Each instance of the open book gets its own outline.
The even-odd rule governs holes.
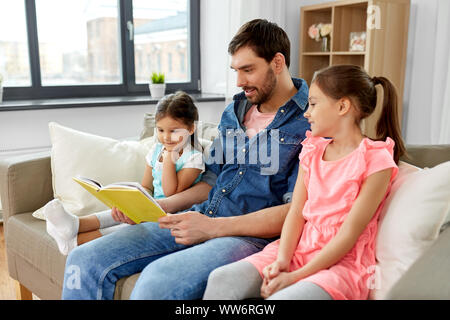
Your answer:
[[[103,186],[95,180],[84,177],[77,176],[72,178],[98,199],[111,208],[114,206],[136,223],[149,221],[156,222],[161,217],[167,215],[156,201],[139,183],[133,182],[119,182]]]

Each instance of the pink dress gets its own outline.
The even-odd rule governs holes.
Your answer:
[[[393,168],[391,183],[399,170],[393,159],[394,140],[387,138],[386,142],[380,141],[373,141],[368,138],[364,138],[356,149],[341,159],[334,161],[324,161],[323,156],[325,148],[332,140],[318,137],[312,137],[308,130],[306,139],[302,143],[303,147],[299,157],[301,165],[305,172],[304,181],[308,193],[308,197],[303,210],[303,216],[306,221],[298,244],[290,265],[290,272],[298,269],[306,264],[335,236],[348,214],[359,193],[362,184],[367,177],[376,172],[389,168]],[[301,280],[313,282],[321,287],[330,294],[333,299],[368,299],[370,278],[373,274],[375,263],[375,240],[380,212],[390,188],[390,185],[385,196],[373,217],[353,247],[339,262],[327,269],[322,270]],[[280,239],[269,244],[262,251],[244,259],[254,265],[262,275],[263,268],[276,260]]]

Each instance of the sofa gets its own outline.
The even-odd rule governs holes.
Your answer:
[[[52,175],[52,164],[50,152],[32,154],[14,157],[0,161],[0,186],[1,198],[4,211],[3,215],[5,230],[6,252],[9,275],[18,282],[19,293],[22,298],[31,298],[31,292],[41,299],[60,299],[62,289],[66,256],[60,254],[54,240],[47,234],[45,221],[34,218],[33,213],[55,197],[54,184],[56,179]],[[431,242],[424,248],[419,257],[414,257],[407,269],[403,271],[388,292],[384,292],[383,299],[450,299],[450,272],[450,228],[445,228],[449,222],[441,219],[439,228]],[[450,160],[450,145],[408,145],[407,149],[409,157],[401,160],[418,167],[433,167],[439,164]],[[120,279],[116,286],[114,299],[128,299],[139,274]]]

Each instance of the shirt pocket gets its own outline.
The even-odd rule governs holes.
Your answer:
[[[290,168],[294,161],[298,161],[298,154],[300,149],[301,139],[299,136],[290,133],[282,130],[272,129],[269,134],[270,134],[270,139],[271,159],[278,162],[278,172],[283,172]],[[277,163],[272,163],[273,170],[277,165]]]

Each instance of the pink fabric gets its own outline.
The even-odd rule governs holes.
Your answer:
[[[306,221],[303,231],[290,265],[290,271],[294,271],[307,263],[334,237],[347,216],[359,193],[362,184],[367,177],[376,172],[389,168],[393,168],[391,183],[399,170],[393,159],[394,141],[388,137],[386,141],[373,141],[367,138],[363,139],[358,148],[343,158],[335,161],[324,161],[323,156],[325,148],[332,140],[312,136],[308,130],[306,139],[302,143],[303,147],[299,157],[301,165],[305,173],[304,181],[308,193],[308,197],[303,210],[303,215]],[[390,185],[385,196],[372,219],[358,239],[354,247],[337,263],[331,267],[301,280],[313,282],[321,287],[331,295],[333,299],[367,299],[369,292],[369,277],[373,276],[373,267],[376,263],[375,258],[375,240],[378,224],[378,217],[390,188]],[[276,259],[279,245],[279,239],[266,246],[264,250],[244,259],[255,265],[262,276],[262,269]]]
[[[247,112],[244,118],[244,122],[243,123],[246,128],[246,133],[250,139],[251,138],[267,127],[273,120],[276,114],[277,113],[262,113],[258,111],[257,105],[253,105]]]

